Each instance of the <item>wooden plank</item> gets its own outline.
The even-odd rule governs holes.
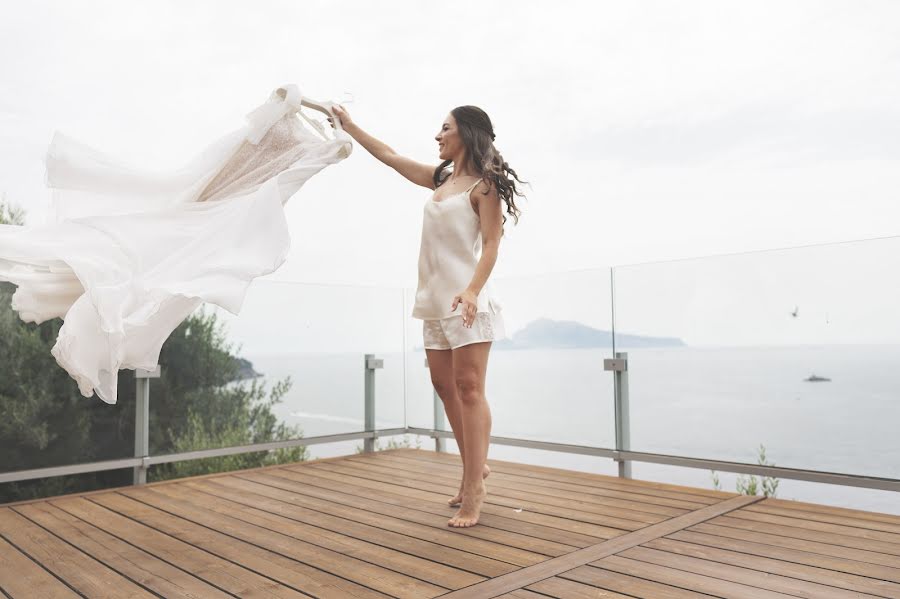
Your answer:
[[[895,595],[900,587],[889,583],[802,565],[788,563],[726,551],[702,547],[668,539],[658,539],[618,554],[620,557],[641,561],[743,584],[753,587],[811,599],[857,599],[885,596],[881,593],[891,592]]]
[[[672,586],[638,577],[633,577],[609,570],[584,565],[564,573],[560,577],[596,587],[603,590],[597,593],[599,597],[603,597],[602,592],[613,591],[620,592],[628,596],[643,599],[710,599],[710,595]]]
[[[548,526],[554,526],[602,538],[610,538],[641,527],[619,520],[612,522],[608,519],[576,510],[553,507],[525,500],[510,500],[506,498],[493,496],[490,491],[490,483],[486,483],[488,494],[481,511],[482,515],[501,515],[506,517],[520,519]],[[362,481],[384,485],[380,488],[398,493],[428,494],[431,499],[446,504],[446,500],[452,493],[448,488],[440,485],[432,485],[419,479],[411,478],[403,478],[369,469],[339,464],[330,464],[310,467],[322,471],[342,474],[353,477],[360,485]]]
[[[446,526],[444,519],[429,526],[403,519],[404,513],[375,513],[299,493],[293,493],[237,478],[201,481],[191,486],[248,506],[260,507],[272,512],[288,514],[284,507],[298,506],[323,513],[336,518],[367,526],[378,533],[378,542],[388,542],[398,534],[413,541],[418,540],[429,542],[420,546],[427,552],[433,545],[440,548],[440,553],[432,558],[452,566],[467,569],[477,574],[490,577],[545,560],[547,556],[500,544],[456,534]],[[426,553],[416,551],[419,556],[426,557]]]
[[[17,597],[58,597],[64,599],[81,597],[79,595],[46,570],[5,540],[0,533],[0,587],[8,596]]]
[[[497,493],[501,490],[521,491],[534,495],[539,502],[548,503],[547,498],[559,498],[568,499],[603,509],[602,513],[606,513],[633,520],[654,523],[660,520],[646,520],[648,514],[667,517],[680,515],[688,511],[700,508],[707,504],[703,503],[664,499],[637,493],[628,493],[628,499],[622,499],[621,491],[598,490],[584,485],[545,480],[532,476],[525,476],[492,471],[490,477],[492,493]],[[446,481],[451,486],[458,486],[462,472],[462,467],[388,455],[375,457],[357,456],[350,457],[347,461],[368,464],[374,459],[378,459],[376,463],[389,465],[393,468],[428,476],[429,480],[437,476]]]
[[[803,519],[743,510],[730,514],[731,517],[749,520],[756,522],[762,522],[817,531],[828,532],[896,544],[900,550],[900,534],[867,529],[856,527]]]
[[[739,496],[645,528],[596,545],[578,550],[566,555],[551,559],[536,565],[477,584],[445,595],[445,599],[480,598],[493,597],[562,573],[577,567],[620,552],[644,543],[652,539],[664,536],[727,512],[740,508],[761,499],[760,497]]]
[[[538,477],[492,470],[488,480],[505,482],[502,487],[555,496],[561,491],[567,491],[564,496],[580,501],[586,501],[605,506],[616,507],[627,510],[669,516],[676,515],[708,505],[709,501],[698,502],[692,496],[667,493],[660,495],[642,493],[640,487],[630,489],[599,487],[578,482],[568,482],[542,479]],[[392,454],[387,456],[361,454],[349,457],[347,461],[369,464],[373,461],[412,473],[439,474],[443,477],[449,478],[458,485],[462,472],[462,466],[398,456]]]
[[[399,506],[409,510],[419,510],[424,513],[441,514],[445,519],[456,510],[441,500],[436,500],[435,494],[416,492],[320,470],[308,469],[298,471],[283,469],[266,475],[266,480],[272,482],[276,479],[304,485],[321,485],[360,496],[366,496],[389,505]],[[502,533],[511,534],[521,538],[525,544],[519,546],[534,550],[539,544],[552,543],[560,547],[576,546],[582,547],[594,544],[606,538],[588,535],[569,530],[546,526],[495,514],[490,517],[490,525],[471,527],[467,529],[455,529],[458,533],[486,538],[493,538]],[[529,536],[534,537],[534,542],[526,541]],[[241,477],[249,479],[249,474]]]
[[[876,512],[872,512],[843,507],[815,504],[796,500],[773,498],[769,498],[762,502],[764,504],[786,509],[793,509],[812,512],[837,515],[896,524],[900,524],[900,515]]]
[[[516,570],[516,566],[475,556],[366,525],[359,524],[300,506],[293,506],[258,496],[256,500],[245,504],[182,486],[153,490],[173,500],[251,524],[274,533],[286,535],[320,547],[348,555],[447,588],[457,588],[482,581],[487,576],[466,571],[461,567],[480,568],[505,573]],[[480,566],[476,563],[480,558],[485,565]]]
[[[500,596],[501,598],[506,599],[546,599],[547,595],[535,593],[536,592],[528,591],[523,589],[519,589],[510,593]],[[595,596],[594,599],[600,599]]]
[[[533,584],[528,587],[528,591],[535,591],[534,596],[539,597],[548,596],[569,599],[631,599],[634,595],[626,595],[608,590],[598,591],[598,587],[558,577],[552,577]]]
[[[761,505],[750,506],[749,511],[788,517],[792,518],[836,524],[885,532],[900,534],[900,523],[889,523],[876,520],[863,519],[858,517],[801,510],[794,508],[783,508],[760,501]]]
[[[530,476],[536,476],[547,479],[557,476],[569,477],[587,484],[600,484],[607,485],[611,488],[621,487],[627,490],[642,488],[644,493],[669,492],[684,494],[694,497],[699,501],[710,501],[714,502],[736,496],[736,493],[706,489],[674,484],[634,479],[624,479],[620,477],[576,470],[488,458],[488,464],[493,470],[495,465],[507,472],[515,471]],[[418,459],[437,461],[454,464],[460,464],[460,454],[412,448],[399,448],[377,453],[397,454]]]
[[[427,502],[386,493],[375,495],[368,489],[298,472],[288,473],[286,478],[266,474],[260,475],[245,474],[235,478],[274,489],[320,498],[334,503],[351,507],[359,512],[364,510],[379,515],[394,515],[402,507],[403,520],[446,530],[448,508]],[[533,527],[522,534],[497,527],[497,522],[505,522],[504,518],[496,517],[492,527],[473,527],[465,530],[466,534],[460,535],[453,529],[453,537],[459,544],[468,540],[489,542],[491,547],[506,546],[509,550],[499,550],[498,559],[515,563],[515,559],[537,554],[554,557],[580,547],[595,543],[592,537],[586,537],[592,542],[586,542],[584,537],[571,535],[567,539],[571,544],[540,538],[535,534],[548,529]],[[456,545],[475,553],[474,547],[484,545]],[[523,529],[520,523],[510,521],[511,526]]]
[[[882,590],[895,593],[900,592],[900,568],[894,568],[821,555],[797,549],[788,549],[684,530],[671,535],[664,541],[656,541],[647,544],[648,548],[664,546],[670,551],[676,551],[718,561],[747,567],[815,582],[831,579],[830,585],[847,589],[858,588],[862,591],[868,578],[880,579],[883,583],[870,587],[867,592],[876,594]]]
[[[66,543],[11,509],[2,509],[0,513],[0,530],[6,540],[68,585],[77,592],[87,596],[153,598],[154,595],[134,582]]]
[[[691,509],[705,505],[694,502],[683,502],[686,506],[676,507],[641,502],[642,495],[633,495],[628,501],[609,496],[609,491],[601,490],[597,493],[593,488],[582,485],[549,481],[492,471],[489,479],[495,492],[514,497],[523,492],[535,496],[537,501],[553,503],[551,499],[567,499],[588,506],[582,509],[596,508],[602,513],[607,513],[628,519],[644,521],[649,517],[679,515]],[[387,472],[401,473],[410,478],[420,478],[427,475],[429,481],[439,482],[455,490],[461,480],[462,470],[460,466],[393,456],[364,455],[350,456],[341,464],[356,465],[363,468],[377,467]]]
[[[647,515],[642,521],[606,515],[602,508],[569,499],[558,499],[545,495],[538,495],[525,491],[502,489],[498,492],[492,481],[487,483],[488,492],[487,503],[517,509],[526,509],[532,512],[551,514],[576,520],[628,531],[636,530],[650,523],[657,523],[667,517]],[[383,467],[377,464],[369,464],[348,460],[338,465],[330,465],[328,469],[338,469],[349,474],[351,470],[358,476],[389,483],[442,494],[447,498],[452,496],[458,488],[459,481],[432,475],[409,473],[405,471]]]
[[[735,518],[726,515],[709,523],[717,525],[765,533],[798,539],[802,539],[877,552],[900,556],[900,549],[896,544],[858,538],[851,536],[767,523]]]
[[[385,594],[401,597],[430,597],[445,592],[445,588],[405,575],[344,553],[313,544],[300,539],[261,528],[243,521],[217,514],[210,510],[166,497],[159,489],[123,491],[113,506],[118,512],[127,509],[133,513],[135,508],[123,501],[132,500],[158,512],[165,512],[186,522],[217,531],[244,542],[347,579]],[[152,518],[153,514],[142,513],[141,519]]]
[[[500,516],[508,521],[513,520],[533,524],[588,536],[595,542],[599,539],[607,539],[624,534],[623,530],[573,520],[552,515],[530,512],[524,509],[518,513],[513,508],[493,505],[489,501],[484,503],[478,525],[502,527],[509,522],[496,522],[495,517]],[[351,470],[349,475],[344,467],[329,464],[329,465],[303,467],[304,472],[314,471],[321,476],[336,475],[340,481],[354,484],[367,488],[380,494],[390,493],[434,502],[445,510],[450,510],[445,501],[446,494],[420,490],[412,487],[379,481],[379,480],[360,476],[358,472]],[[458,532],[464,533],[466,529],[458,529]],[[286,468],[285,471],[290,472],[294,468]],[[556,537],[561,540],[566,537]],[[452,514],[448,512],[448,518]]]
[[[747,541],[789,549],[795,549],[807,553],[842,558],[851,562],[861,562],[865,564],[874,564],[891,567],[895,569],[900,568],[900,559],[896,556],[886,554],[875,551],[869,551],[803,539],[799,539],[738,528],[733,528],[715,524],[703,523],[685,530],[684,532],[697,532],[731,539]],[[793,562],[800,558],[794,557]],[[884,580],[893,580],[891,577]]]
[[[15,511],[28,518],[115,571],[135,581],[148,589],[165,597],[203,598],[224,598],[232,596],[182,570],[87,523],[48,503],[20,505]]]
[[[563,482],[582,485],[598,489],[618,490],[630,493],[698,502],[708,505],[727,498],[734,497],[734,493],[633,479],[624,479],[617,477],[574,470],[497,460],[490,458],[486,461],[493,471],[533,478],[544,481]],[[460,459],[458,454],[411,449],[398,449],[383,453],[401,455],[427,461],[460,466]]]
[[[789,599],[791,595],[759,588],[685,571],[640,561],[633,560],[616,556],[611,556],[589,565],[601,569],[654,581],[658,583],[729,599]]]
[[[345,594],[340,584],[341,579],[316,577],[316,569],[310,568],[304,569],[304,565],[212,530],[161,512],[117,493],[107,493],[86,498],[75,498],[52,502],[63,510],[164,560],[227,592],[237,595],[282,596],[306,596],[299,590],[306,589],[313,595],[325,594],[333,598],[356,596],[374,599],[384,599],[386,595],[368,595],[367,590],[356,585],[347,586]],[[279,581],[284,587],[273,583],[273,579]]]

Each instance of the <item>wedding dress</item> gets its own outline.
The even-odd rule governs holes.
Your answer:
[[[251,280],[276,270],[283,262],[291,244],[283,206],[316,172],[351,155],[352,138],[339,128],[328,138],[323,128],[300,111],[302,96],[296,86],[287,85],[275,90],[267,101],[247,115],[246,125],[216,141],[181,170],[163,176],[132,169],[58,132],[54,135],[46,157],[47,185],[53,190],[52,209],[46,223],[38,226],[0,225],[0,279],[17,285],[11,304],[23,321],[38,323],[57,317],[65,320],[51,353],[74,380],[85,398],[95,393],[106,403],[116,404],[119,369],[155,369],[162,345],[174,329],[205,301],[238,315]],[[319,131],[319,138],[298,119],[298,114]]]

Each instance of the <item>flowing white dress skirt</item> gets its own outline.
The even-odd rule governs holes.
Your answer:
[[[219,139],[180,171],[166,175],[147,174],[118,164],[102,154],[60,134],[54,135],[46,160],[48,185],[53,191],[53,211],[45,224],[34,226],[0,225],[0,279],[17,285],[11,304],[23,321],[38,323],[60,316],[64,321],[51,354],[76,382],[85,398],[95,393],[106,403],[116,403],[119,369],[154,369],[162,346],[173,330],[205,301],[238,315],[251,280],[273,272],[283,263],[291,243],[283,206],[312,175],[345,158],[353,151],[350,135],[335,129],[333,137],[315,135],[298,118],[301,94],[293,84],[274,91],[268,101],[249,114],[247,125]]]

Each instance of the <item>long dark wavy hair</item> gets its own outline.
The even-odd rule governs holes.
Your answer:
[[[514,195],[525,197],[516,187],[516,182],[528,183],[519,179],[516,173],[503,158],[493,143],[495,136],[490,118],[482,109],[472,105],[458,106],[451,110],[462,140],[466,148],[466,154],[481,177],[496,186],[499,197],[506,205],[506,212],[513,217],[516,225],[521,212],[514,200]],[[436,188],[444,183],[451,173],[447,168],[453,161],[445,160],[434,170],[433,181]],[[503,215],[503,225],[507,222],[507,217]]]

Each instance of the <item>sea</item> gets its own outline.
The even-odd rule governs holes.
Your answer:
[[[628,353],[627,373],[630,449],[638,451],[758,464],[763,446],[766,463],[792,468],[900,479],[900,345],[762,346],[758,347],[675,347],[622,350]],[[486,393],[492,416],[492,435],[614,449],[614,374],[603,369],[603,359],[612,357],[609,349],[545,349],[493,350],[489,358]],[[290,376],[293,386],[274,411],[284,422],[300,426],[305,437],[363,430],[364,424],[364,354],[244,354],[267,384]],[[435,400],[423,351],[377,354],[384,366],[375,372],[376,428],[412,427],[433,428],[435,421]],[[900,492],[780,479],[776,497],[900,515]],[[616,464],[608,458],[491,444],[489,458],[616,475]],[[710,470],[634,462],[633,478],[708,488],[715,487]],[[312,458],[352,454],[362,446],[362,440],[309,446]],[[434,438],[410,434],[393,440],[424,449],[435,449]],[[738,475],[718,472],[721,490],[735,491]],[[811,382],[804,380],[814,374],[831,380]],[[456,453],[455,442],[448,440],[447,449]]]

